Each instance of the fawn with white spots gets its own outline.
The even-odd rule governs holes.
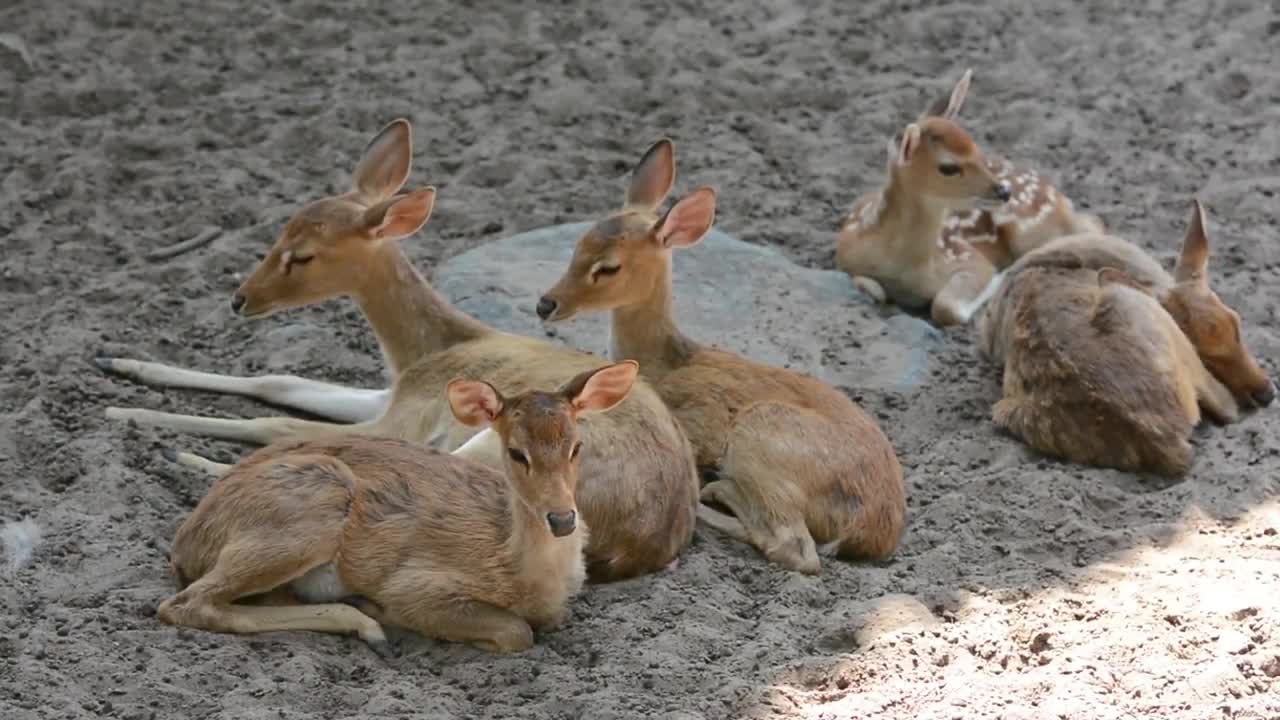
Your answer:
[[[447,402],[458,421],[471,427],[493,427],[506,456],[503,470],[396,439],[347,434],[315,440],[284,440],[249,455],[218,480],[177,531],[170,556],[179,591],[160,605],[158,615],[163,622],[219,632],[242,633],[300,630],[356,634],[382,655],[393,654],[380,623],[408,628],[428,637],[469,643],[494,652],[519,652],[532,646],[534,628],[555,628],[566,619],[568,600],[581,588],[585,575],[583,548],[588,529],[578,518],[574,497],[582,448],[577,421],[580,416],[607,411],[628,396],[637,374],[636,363],[621,363],[581,373],[556,391],[529,391],[508,399],[486,381],[456,379],[446,385]]]
[[[701,522],[758,549],[771,562],[805,573],[819,573],[818,543],[846,559],[886,559],[895,552],[905,521],[905,492],[902,469],[890,443],[876,422],[843,392],[805,374],[756,363],[737,354],[703,345],[681,333],[673,322],[672,251],[697,244],[713,225],[716,195],[710,187],[691,191],[663,214],[658,211],[675,182],[673,143],[665,139],[655,142],[636,167],[622,208],[598,222],[578,240],[569,267],[538,302],[537,313],[546,321],[562,321],[582,311],[611,311],[611,357],[635,360],[683,425],[695,448],[698,466],[716,478],[703,487],[702,499],[729,508],[733,517],[706,505],[698,508]]]
[[[1081,232],[1102,232],[1102,224],[1096,217],[1075,211],[1070,200],[1037,173],[998,156],[984,154],[956,119],[965,99],[973,72],[966,71],[949,96],[943,97],[905,128],[899,140],[890,142],[886,186],[858,199],[842,227],[836,243],[836,265],[851,276],[856,286],[878,302],[892,302],[908,309],[929,308],[932,321],[939,326],[966,324],[999,284],[998,271],[1020,256],[1054,238]]]
[[[351,192],[308,203],[290,218],[272,249],[235,292],[231,307],[241,316],[253,318],[339,296],[353,297],[373,329],[394,380],[390,390],[354,389],[291,376],[234,377],[121,358],[99,358],[101,367],[149,384],[245,395],[339,421],[321,422],[288,417],[244,419],[207,418],[132,408],[107,408],[107,417],[260,445],[284,438],[314,438],[337,432],[356,432],[428,444],[497,466],[506,461],[492,434],[455,422],[443,390],[451,377],[484,377],[507,394],[555,386],[580,372],[604,366],[607,360],[549,341],[498,331],[452,307],[413,266],[399,244],[425,225],[434,205],[435,191],[430,186],[402,193],[412,160],[411,127],[406,120],[392,121],[368,144],[357,167]],[[614,412],[593,417],[583,428],[587,447],[577,501],[593,531],[586,553],[592,580],[614,580],[658,571],[671,565],[693,537],[698,501],[698,479],[689,440],[653,388],[642,380]],[[218,474],[227,468],[181,453],[176,459]]]
[[[1248,351],[1241,335],[1239,316],[1221,301],[1207,281],[1209,246],[1201,204],[1197,202],[1172,276],[1142,249],[1122,239],[1098,234],[1081,234],[1054,240],[1022,257],[1008,269],[1005,281],[977,320],[982,354],[1003,369],[1003,397],[993,407],[994,422],[1042,453],[1078,463],[1179,476],[1187,471],[1193,456],[1188,437],[1204,413],[1220,424],[1235,422],[1240,406],[1268,406],[1275,398],[1275,386]]]

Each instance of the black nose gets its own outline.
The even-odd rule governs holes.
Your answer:
[[[998,182],[993,189],[993,196],[1001,202],[1007,202],[1011,196],[1010,186],[1005,182]]]
[[[548,319],[557,309],[558,303],[549,297],[544,296],[537,301],[536,312],[539,317],[544,320]]]
[[[564,513],[552,512],[547,513],[547,521],[552,534],[558,537],[563,537],[569,535],[574,531],[576,524],[576,512],[572,510]]]
[[[1253,402],[1259,407],[1267,407],[1275,400],[1276,390],[1274,383],[1269,383],[1266,388],[1253,394],[1252,397]]]
[[[244,305],[247,299],[242,295],[236,292],[231,301],[232,311],[238,313]]]

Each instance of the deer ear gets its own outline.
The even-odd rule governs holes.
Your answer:
[[[953,120],[957,117],[967,95],[972,77],[972,69],[967,69],[952,90],[950,95],[940,97],[931,105],[921,117],[940,117]]]
[[[446,390],[451,412],[458,421],[469,427],[480,427],[492,424],[504,408],[504,400],[499,392],[487,382],[457,378],[448,383]]]
[[[626,193],[625,205],[641,207],[651,210],[656,209],[668,195],[673,187],[675,174],[673,141],[663,137],[652,145],[633,170],[631,183]]]
[[[702,239],[714,223],[716,196],[714,189],[707,187],[694,190],[679,200],[656,225],[656,238],[665,248],[686,247],[692,246]]]
[[[1205,212],[1199,199],[1193,199],[1192,217],[1185,236],[1181,253],[1176,265],[1174,275],[1177,282],[1198,281],[1202,282],[1206,279],[1209,250],[1209,243],[1205,226]]]
[[[386,200],[375,205],[365,212],[364,220],[371,238],[377,240],[397,240],[414,234],[425,225],[434,207],[435,189],[429,186],[412,192],[407,195]]]
[[[896,163],[904,166],[910,163],[916,152],[919,148],[922,141],[920,129],[919,125],[912,123],[905,128],[896,155]]]
[[[389,198],[399,191],[408,178],[412,156],[412,144],[410,123],[403,118],[391,122],[368,143],[354,173],[353,189],[365,202],[372,204]]]
[[[627,360],[619,363],[588,371],[580,374],[566,384],[562,390],[563,395],[579,413],[602,412],[609,410],[625,399],[631,391],[638,374],[638,362]]]

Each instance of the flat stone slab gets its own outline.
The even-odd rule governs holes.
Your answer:
[[[938,342],[941,333],[923,319],[879,307],[855,289],[845,273],[800,267],[775,249],[746,243],[714,228],[703,241],[691,248],[674,251],[675,321],[684,333],[697,341],[741,353],[760,362],[805,371],[833,385],[855,388],[907,389],[919,385],[928,375],[932,346]],[[608,313],[583,314],[555,325],[541,322],[533,311],[539,296],[556,282],[569,263],[576,240],[592,225],[584,222],[543,228],[483,244],[438,266],[431,282],[460,309],[500,329],[523,334],[552,337],[582,350],[608,356]]]

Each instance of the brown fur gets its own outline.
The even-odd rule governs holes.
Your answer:
[[[461,423],[493,425],[505,450],[526,460],[507,459],[505,471],[396,439],[346,433],[315,440],[285,439],[247,456],[214,485],[177,532],[171,552],[175,576],[191,583],[160,605],[158,615],[165,622],[224,632],[246,633],[300,629],[356,633],[382,654],[390,651],[379,621],[405,627],[430,637],[470,643],[491,651],[518,652],[531,646],[534,628],[556,627],[565,617],[567,600],[581,587],[585,573],[582,550],[587,529],[577,522],[567,533],[553,531],[548,516],[572,517],[578,472],[578,413],[605,411],[624,398],[637,371],[633,362],[584,373],[557,392],[528,392],[508,400],[485,382],[457,380],[449,384],[451,406]],[[283,589],[314,605],[263,607],[245,606],[243,599]],[[340,602],[355,595],[363,612]]]
[[[1256,364],[1239,336],[1239,316],[1220,301],[1207,284],[1208,239],[1203,227],[1203,209],[1197,202],[1175,275],[1171,276],[1138,247],[1114,236],[1080,235],[1056,240],[1024,256],[1010,268],[1004,284],[989,303],[978,323],[983,354],[1005,370],[1003,396],[993,409],[994,421],[1043,453],[1080,463],[1177,476],[1185,473],[1193,457],[1188,437],[1201,418],[1201,408],[1218,422],[1234,422],[1238,404],[1269,404],[1275,393],[1271,382]]]
[[[394,379],[388,403],[376,418],[350,426],[284,417],[237,420],[198,418],[134,409],[109,408],[109,417],[260,444],[287,437],[315,437],[347,431],[399,438],[455,451],[477,432],[453,421],[442,391],[451,377],[487,378],[507,394],[554,386],[583,371],[605,366],[605,359],[543,340],[496,331],[450,306],[413,267],[397,242],[424,226],[435,198],[432,187],[401,194],[412,154],[410,125],[401,119],[388,125],[365,149],[352,192],[308,204],[291,217],[276,244],[237,291],[237,305],[243,316],[256,317],[342,295],[353,297],[375,331]],[[577,500],[593,532],[587,551],[589,573],[593,580],[615,580],[658,571],[670,565],[693,538],[698,500],[698,480],[688,439],[652,387],[642,381],[616,411],[593,419],[584,426],[586,471]],[[107,358],[105,366],[144,379],[174,374],[168,366]],[[466,455],[499,462],[483,443]],[[251,388],[237,391],[253,395],[259,379],[232,378]],[[188,381],[171,383],[200,387]]]
[[[664,139],[653,146],[636,169],[623,210],[598,223],[579,240],[567,271],[538,305],[544,319],[563,320],[580,311],[612,310],[612,357],[638,360],[692,440],[699,465],[719,475],[703,489],[702,499],[729,507],[736,519],[704,506],[699,513],[704,522],[760,549],[772,562],[813,574],[821,569],[815,543],[832,544],[840,557],[885,559],[894,553],[905,522],[905,494],[901,467],[890,443],[876,423],[843,393],[809,376],[756,363],[735,354],[703,346],[679,333],[671,318],[671,249],[696,243],[710,227],[714,216],[714,191],[701,188],[680,201],[661,219],[655,212],[674,182],[674,161],[671,143]]]
[[[1055,237],[1080,232],[1103,232],[1098,218],[1075,212],[1071,201],[1035,172],[996,156],[984,156],[972,139],[955,121],[969,88],[971,74],[968,70],[949,96],[940,99],[903,132],[901,140],[890,145],[887,183],[881,190],[859,197],[841,230],[836,246],[836,266],[853,277],[856,286],[880,302],[892,302],[914,310],[929,306],[933,322],[942,326],[967,323],[986,298],[998,271],[1023,254]],[[959,167],[960,173],[945,176],[940,168],[949,163]],[[997,208],[967,207],[977,202],[1000,202]]]

